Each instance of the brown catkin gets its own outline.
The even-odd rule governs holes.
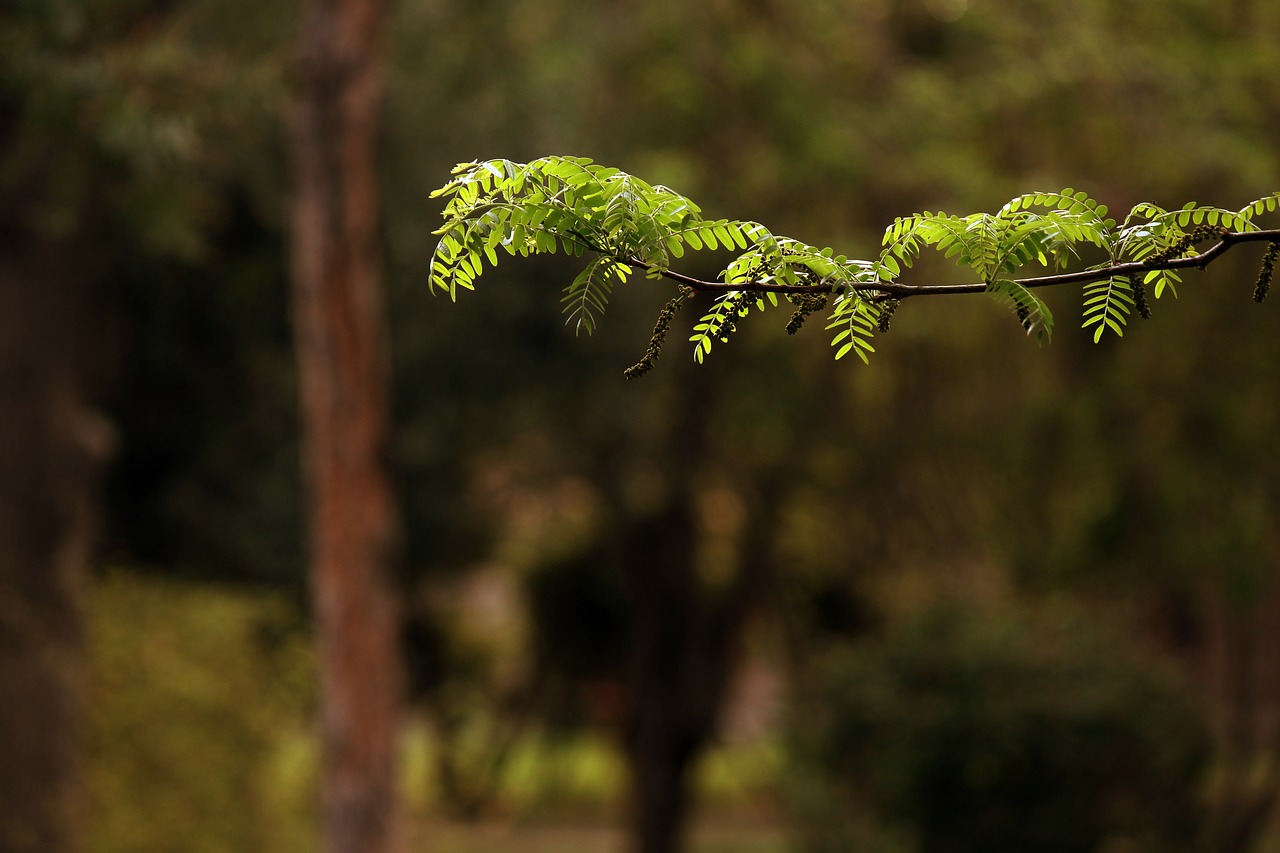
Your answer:
[[[637,379],[652,369],[660,354],[672,321],[687,298],[695,292],[692,288],[682,287],[677,295],[667,302],[661,310],[655,323],[652,335],[644,354],[640,361],[624,370],[624,376],[628,379]]]
[[[1263,257],[1261,267],[1256,282],[1253,296],[1254,302],[1261,303],[1266,297],[1274,272],[1276,260],[1280,255],[1280,241],[1271,241]]]
[[[1151,311],[1146,296],[1145,287],[1141,277],[1137,275],[1133,275],[1128,278],[1134,299],[1136,310],[1141,318],[1146,320],[1151,318]]]
[[[1180,257],[1189,249],[1196,244],[1211,237],[1221,237],[1228,230],[1217,225],[1202,224],[1195,227],[1166,249],[1148,259],[1148,263],[1162,263]]]
[[[881,334],[886,334],[889,332],[892,318],[900,303],[900,299],[889,299],[880,304],[877,326],[877,331]]]
[[[796,311],[792,315],[785,328],[787,334],[795,334],[803,325],[808,316],[825,308],[828,301],[827,294],[798,294],[792,295],[788,298],[796,307]]]

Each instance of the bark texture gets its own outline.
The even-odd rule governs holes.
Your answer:
[[[389,371],[378,237],[378,196],[375,165],[381,85],[379,61],[382,5],[374,0],[306,0],[302,36],[301,91],[291,132],[295,187],[292,215],[292,258],[294,325],[303,425],[303,462],[309,485],[310,580],[318,633],[324,766],[322,788],[326,849],[334,853],[377,853],[398,848],[394,747],[400,706],[399,613],[392,568],[398,548],[398,524],[386,462],[389,433]]]

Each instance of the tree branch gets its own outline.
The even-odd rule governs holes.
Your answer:
[[[1242,232],[1222,231],[1217,242],[1204,252],[1187,257],[1121,263],[1067,273],[1032,277],[1014,280],[1026,288],[1034,288],[1098,281],[1115,276],[1125,276],[1152,271],[1194,268],[1202,270],[1237,244],[1280,241],[1280,229]],[[824,284],[788,284],[762,281],[729,283],[703,280],[670,270],[661,270],[661,276],[699,292],[721,293],[737,291],[813,294],[830,292],[831,286]],[[853,283],[851,289],[877,292],[873,300],[985,292],[989,286],[985,283],[919,285],[888,281]],[[653,268],[639,260],[631,259],[626,262],[640,271],[654,272]]]

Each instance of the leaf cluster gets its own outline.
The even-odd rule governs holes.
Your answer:
[[[573,256],[593,256],[562,294],[563,311],[578,331],[594,332],[615,288],[638,269],[649,279],[668,278],[693,291],[715,293],[713,304],[693,326],[694,359],[700,363],[716,344],[726,342],[746,315],[779,306],[778,293],[786,293],[797,308],[786,328],[793,333],[809,314],[825,308],[837,360],[852,352],[865,362],[874,350],[873,337],[888,330],[890,314],[908,296],[982,292],[1011,312],[1028,334],[1043,342],[1051,337],[1055,318],[1033,288],[1070,282],[1083,284],[1083,328],[1092,329],[1095,343],[1109,331],[1120,337],[1132,313],[1148,317],[1147,286],[1157,299],[1181,282],[1178,269],[1208,263],[1195,246],[1213,238],[1222,245],[1259,230],[1253,219],[1280,207],[1280,192],[1265,196],[1236,211],[1190,203],[1171,212],[1147,201],[1134,206],[1120,224],[1108,216],[1108,208],[1080,190],[1018,195],[994,213],[959,215],[928,211],[898,218],[885,230],[877,259],[858,260],[775,233],[756,221],[705,219],[696,203],[670,189],[579,157],[552,156],[523,164],[503,159],[459,164],[449,182],[432,194],[447,199],[430,274],[431,287],[456,299],[458,288],[470,289],[486,267],[497,265],[500,250],[520,256],[561,251]],[[911,285],[899,281],[927,247],[975,273],[981,283],[960,285]],[[715,281],[702,281],[674,271],[671,265],[688,251],[723,250],[734,253]],[[669,304],[642,363],[650,366],[675,311]],[[1100,261],[1078,273],[1062,273],[1087,251]],[[1050,270],[1053,274],[1027,277],[1027,266]]]
[[[614,168],[597,165],[584,158],[555,156],[521,164],[506,160],[465,163],[454,168],[454,178],[431,195],[448,199],[430,274],[431,286],[456,298],[458,288],[471,289],[486,265],[497,266],[499,249],[510,255],[554,254],[557,250],[576,257],[590,251],[595,257],[563,292],[562,304],[569,321],[580,331],[593,332],[608,304],[612,289],[638,267],[653,279],[669,271],[673,260],[683,257],[687,249],[748,248],[751,223],[704,219],[697,204],[666,187],[651,184]]]
[[[1009,201],[996,214],[980,213],[962,216],[928,212],[900,218],[885,230],[879,269],[896,278],[904,266],[909,267],[926,246],[973,270],[983,281],[990,296],[1015,314],[1025,330],[1039,341],[1051,338],[1054,319],[1046,304],[1014,277],[1021,268],[1033,263],[1058,270],[1065,269],[1083,243],[1107,249],[1114,221],[1106,218],[1107,209],[1083,192],[1067,189],[1058,192],[1024,194]]]

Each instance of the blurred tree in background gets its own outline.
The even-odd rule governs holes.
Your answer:
[[[1060,604],[1033,608],[1002,602],[996,606],[953,598],[917,607],[886,632],[883,642],[853,650],[837,647],[814,668],[814,691],[796,702],[794,792],[804,850],[1016,850],[1081,851],[1123,844],[1126,850],[1201,850],[1204,813],[1197,799],[1208,746],[1201,710],[1171,671],[1117,645],[1095,621]]]
[[[1148,194],[1165,199],[1235,191],[1248,199],[1247,182],[1275,183],[1264,142],[1268,121],[1251,99],[1201,97],[1210,79],[1248,78],[1276,57],[1265,44],[1236,64],[1234,48],[1272,14],[1259,6],[1240,6],[1229,21],[1198,5],[1121,14],[1100,4],[1084,10],[1034,3],[998,14],[984,4],[809,4],[795,12],[763,3],[746,12],[710,4],[692,9],[607,10],[625,19],[624,33],[594,67],[623,108],[587,144],[550,147],[593,156],[674,186],[701,200],[727,198],[709,211],[757,217],[784,231],[839,245],[840,232],[878,228],[906,210],[997,203],[1019,189],[1088,179],[1110,203],[1123,207]],[[810,469],[794,458],[788,472],[806,497],[782,536],[803,561],[824,564],[813,592],[829,598],[849,565],[884,569],[975,561],[999,565],[1010,558],[1005,546],[1016,543],[1020,578],[1031,592],[1063,580],[1042,536],[1085,539],[1069,520],[1083,491],[1095,499],[1111,487],[1080,476],[1087,469],[1105,480],[1124,468],[1130,453],[1112,431],[1077,437],[1065,423],[1044,437],[1029,400],[1061,420],[1068,400],[1078,412],[1109,405],[1102,390],[1144,358],[1154,365],[1235,323],[1254,330],[1266,317],[1244,316],[1219,301],[1195,317],[1163,303],[1156,313],[1177,330],[1128,342],[1138,353],[1118,349],[1089,353],[1067,333],[1050,353],[1013,352],[999,331],[962,338],[958,329],[973,322],[966,305],[931,306],[922,316],[900,321],[871,375],[840,378],[848,399],[828,393],[832,442],[805,432],[806,448],[819,462]],[[779,419],[799,410],[792,397],[768,384],[767,356],[753,356],[748,388],[700,394],[700,407],[734,393],[778,401]],[[715,439],[700,458],[700,468],[718,468],[715,453],[760,422],[747,417],[713,418]],[[1112,603],[1114,617],[1141,624],[1151,620],[1148,595],[1164,587],[1162,573],[1126,590],[1137,613]],[[554,113],[521,117],[534,133],[572,107],[580,81],[570,64],[557,88],[566,95]],[[730,457],[739,471],[784,443],[775,434]],[[1198,382],[1182,374],[1162,399],[1175,407]],[[587,435],[616,443],[627,424],[593,424]],[[665,613],[675,614],[698,598],[688,589],[667,597]],[[1251,152],[1222,163],[1224,135]],[[688,662],[709,646],[692,642],[677,656]],[[469,156],[523,155],[519,145]],[[797,354],[791,350],[778,370],[795,375]],[[489,288],[482,300],[526,299]],[[1141,409],[1135,378],[1127,380],[1130,404]],[[1195,451],[1164,448],[1177,458],[1196,458]],[[680,98],[657,100],[664,83]],[[677,463],[666,469],[677,479],[688,469]],[[1264,395],[1266,382],[1241,380]],[[1129,141],[1158,140],[1135,151]],[[820,557],[804,539],[822,541]],[[634,155],[620,138],[639,141]],[[699,433],[677,428],[683,442]],[[563,125],[543,132],[568,136]],[[1204,132],[1205,114],[1217,133]]]
[[[421,708],[446,731],[488,719],[497,738],[573,723],[610,730],[644,778],[684,778],[717,736],[740,663],[761,657],[820,695],[819,646],[870,655],[899,636],[897,601],[952,577],[1011,602],[1068,594],[1139,649],[1172,656],[1209,701],[1213,749],[1201,793],[1215,850],[1246,849],[1263,833],[1276,793],[1280,661],[1265,631],[1280,604],[1273,582],[1276,405],[1268,366],[1276,356],[1270,306],[1248,308],[1249,263],[1228,260],[1194,284],[1197,299],[1157,302],[1155,323],[1098,348],[1070,329],[1065,305],[1054,345],[1035,351],[982,301],[947,300],[900,317],[871,368],[831,364],[824,337],[750,328],[695,372],[674,336],[660,368],[637,385],[619,376],[641,353],[662,294],[631,288],[593,339],[563,330],[554,296],[573,274],[556,260],[499,269],[480,295],[447,308],[424,297],[436,210],[425,198],[459,160],[572,153],[611,163],[700,200],[709,216],[740,216],[854,255],[868,255],[891,218],[921,209],[988,209],[1020,191],[1076,184],[1118,210],[1140,199],[1238,204],[1276,187],[1278,10],[1262,0],[1141,4],[900,0],[500,4],[403,0],[391,7],[381,176],[394,383],[393,467],[404,512],[410,680]],[[283,587],[299,599],[302,582],[295,395],[284,272],[284,71],[299,25],[293,11],[264,3],[20,3],[3,17],[3,182],[9,246],[75,270],[24,260],[14,281],[79,282],[41,293],[96,300],[57,317],[85,316],[105,340],[72,334],[116,430],[103,522],[112,561],[160,575]],[[55,369],[60,327],[13,310],[3,340],[25,359],[15,373]],[[470,638],[460,590],[514,589],[519,623]],[[15,480],[4,524],[34,531],[16,512],[36,507],[49,472]],[[484,777],[503,762],[458,751],[454,771]],[[656,801],[669,840],[685,804]],[[138,801],[124,792],[92,808],[138,813]],[[17,461],[40,456],[5,441]],[[199,726],[158,716],[154,727]],[[41,623],[74,629],[76,616]],[[593,591],[572,579],[605,577]],[[50,577],[28,562],[21,577]]]
[[[263,595],[257,590],[212,589],[206,583],[152,579],[114,571],[98,579],[86,613],[90,637],[89,662],[95,676],[89,689],[88,787],[91,802],[83,834],[88,851],[161,850],[178,846],[190,851],[267,850],[315,850],[319,835],[311,785],[298,779],[315,773],[311,752],[299,747],[309,742],[307,713],[315,694],[314,658],[297,610],[286,595]],[[227,697],[254,697],[252,702],[230,702]]]
[[[401,617],[396,577],[401,529],[387,457],[390,441],[390,369],[383,283],[377,153],[381,127],[384,5],[378,0],[313,0],[304,5],[299,47],[297,94],[289,127],[293,180],[290,209],[291,304],[302,422],[302,453],[306,478],[308,572],[319,672],[319,730],[323,751],[322,794],[325,849],[334,853],[374,853],[397,850],[402,846],[395,756],[402,704]]]
[[[83,662],[82,598],[101,514],[97,477],[116,444],[116,432],[96,408],[110,370],[112,278],[130,258],[197,257],[201,251],[200,231],[210,200],[196,164],[215,169],[220,158],[206,157],[206,137],[252,108],[255,92],[254,66],[210,68],[176,47],[173,37],[191,20],[160,3],[89,4],[13,3],[0,14],[0,194],[4,204],[0,259],[4,312],[0,337],[5,423],[0,532],[3,568],[0,580],[0,760],[6,767],[0,801],[0,846],[14,851],[75,849],[84,796],[80,783]]]

